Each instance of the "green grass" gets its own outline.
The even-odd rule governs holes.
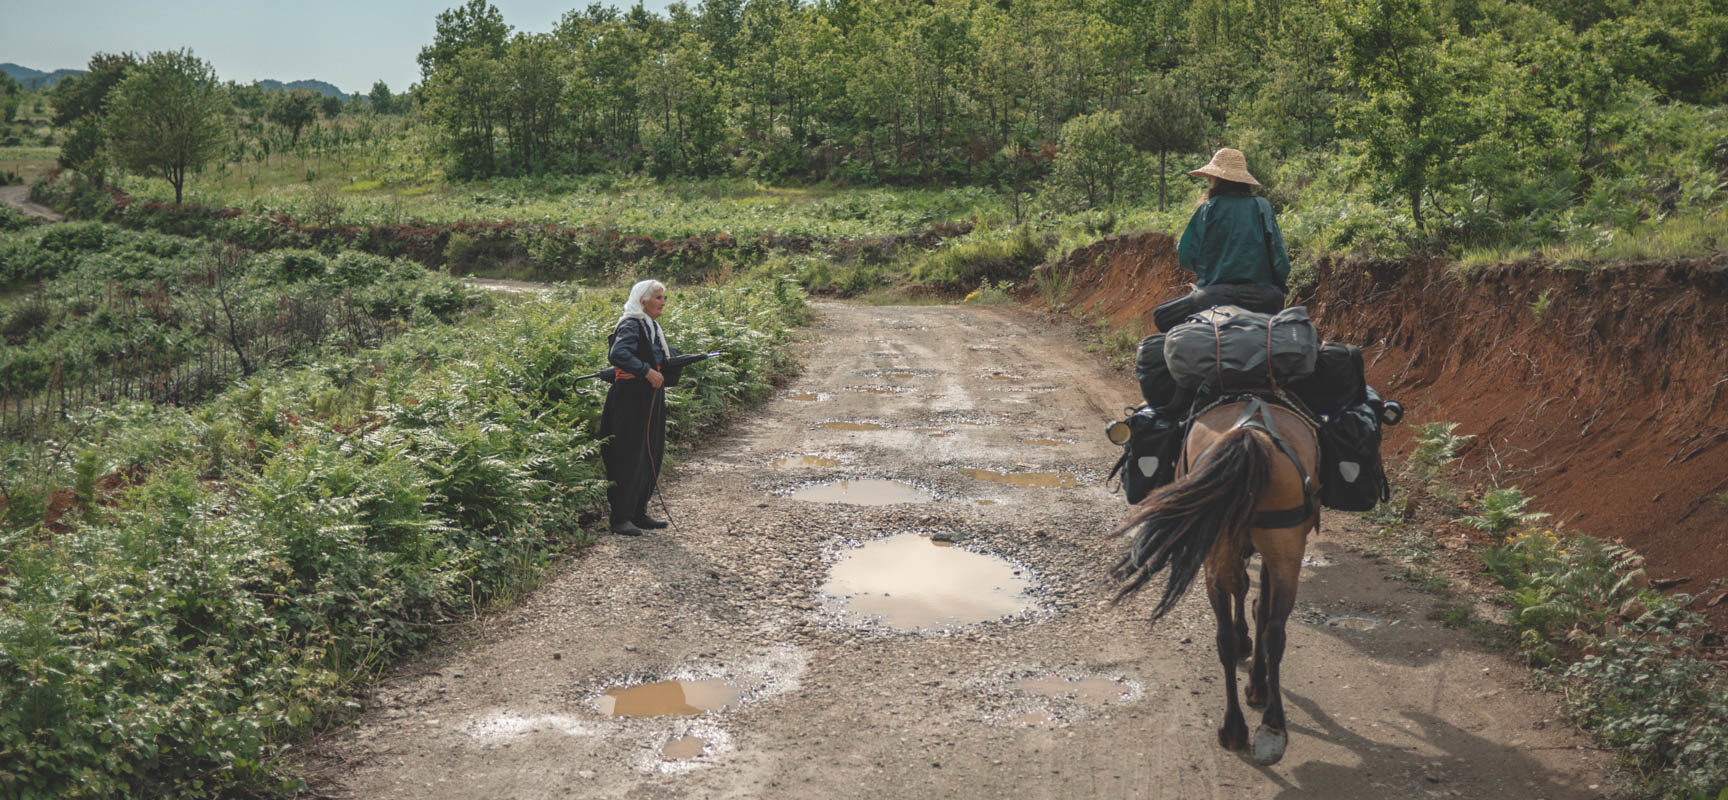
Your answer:
[[[16,146],[12,147],[0,147],[0,173],[11,173],[19,176],[22,182],[27,184],[41,177],[56,167],[59,149],[55,147],[47,147],[37,146],[31,147]]]

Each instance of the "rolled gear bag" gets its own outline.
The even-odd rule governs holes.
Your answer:
[[[1128,504],[1136,504],[1154,489],[1172,482],[1175,476],[1175,463],[1180,454],[1185,426],[1181,421],[1160,413],[1155,407],[1142,406],[1122,421],[1131,429],[1128,440],[1123,446],[1123,454],[1106,480],[1114,477],[1119,471],[1122,476],[1122,485]]]
[[[1143,339],[1138,346],[1135,368],[1135,374],[1145,402],[1153,408],[1160,408],[1168,405],[1174,400],[1179,388],[1172,377],[1166,363],[1164,355],[1165,334],[1154,334]]]
[[[1320,500],[1325,507],[1342,511],[1367,511],[1390,498],[1389,483],[1382,464],[1380,449],[1382,434],[1382,400],[1372,388],[1365,388],[1366,401],[1349,405],[1326,421],[1318,430],[1321,453]]]
[[[1292,307],[1271,315],[1252,312],[1236,306],[1224,305],[1197,314],[1165,335],[1164,355],[1170,373],[1179,386],[1190,389],[1202,386],[1212,394],[1240,391],[1268,390],[1306,378],[1313,373],[1320,348],[1317,334],[1304,307]]]
[[[1250,283],[1222,283],[1203,288],[1196,288],[1187,295],[1162,303],[1153,310],[1154,325],[1161,332],[1168,332],[1195,314],[1220,305],[1234,305],[1257,313],[1275,314],[1284,307],[1285,293],[1275,287]]]

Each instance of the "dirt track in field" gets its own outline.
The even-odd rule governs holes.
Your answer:
[[[1111,607],[1105,569],[1122,543],[1105,537],[1126,508],[1104,478],[1118,452],[1100,432],[1135,396],[1133,384],[1081,350],[1067,330],[1019,310],[961,307],[868,307],[820,304],[802,372],[776,400],[684,458],[662,482],[676,527],[637,538],[607,537],[517,607],[495,614],[402,666],[374,693],[360,722],[315,744],[306,762],[320,794],[359,798],[1298,798],[1601,798],[1603,758],[1558,721],[1550,700],[1521,688],[1524,670],[1428,618],[1435,600],[1409,588],[1357,548],[1365,527],[1351,515],[1330,514],[1310,549],[1283,670],[1292,741],[1283,763],[1262,769],[1214,744],[1224,704],[1209,611],[1199,590],[1154,629],[1148,625],[1151,596]],[[831,568],[866,543],[901,535],[956,539],[954,547],[900,539],[1006,571],[985,581],[1016,588],[1027,609],[1008,618],[923,632],[898,631],[821,592]],[[609,688],[669,680],[722,681],[740,696],[721,710],[692,717],[610,717]],[[900,480],[929,501],[877,506],[808,502],[792,495],[812,482]],[[963,591],[918,613],[962,613],[976,600]],[[1032,484],[1044,472],[1050,489],[984,480],[986,469]],[[960,587],[959,577],[929,579],[925,584]]]
[[[64,217],[51,209],[30,201],[30,190],[28,186],[8,186],[0,188],[0,205],[9,206],[29,217],[48,222],[58,222],[63,221]]]

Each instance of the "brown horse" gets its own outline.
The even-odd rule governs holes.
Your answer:
[[[1286,643],[1286,622],[1293,608],[1307,535],[1318,526],[1317,488],[1309,478],[1318,474],[1319,448],[1315,427],[1303,414],[1252,396],[1217,404],[1197,417],[1187,435],[1176,481],[1147,495],[1114,534],[1134,532],[1132,548],[1111,571],[1123,583],[1116,600],[1136,591],[1158,572],[1169,569],[1168,582],[1152,617],[1156,622],[1174,606],[1204,566],[1207,592],[1217,621],[1216,641],[1225,676],[1227,710],[1218,740],[1224,748],[1239,752],[1250,744],[1237,696],[1236,662],[1253,650],[1247,703],[1265,711],[1253,742],[1252,760],[1265,766],[1279,762],[1289,742],[1280,689],[1280,666]],[[1257,551],[1261,556],[1260,595],[1255,604],[1256,637],[1249,637],[1244,606],[1248,589],[1247,558]]]

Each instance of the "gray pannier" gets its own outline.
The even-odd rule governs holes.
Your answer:
[[[1272,315],[1251,312],[1236,306],[1224,305],[1201,312],[1169,331],[1164,342],[1164,356],[1172,377],[1182,388],[1201,388],[1203,394],[1270,389],[1313,374],[1321,343],[1304,307],[1291,307]]]

